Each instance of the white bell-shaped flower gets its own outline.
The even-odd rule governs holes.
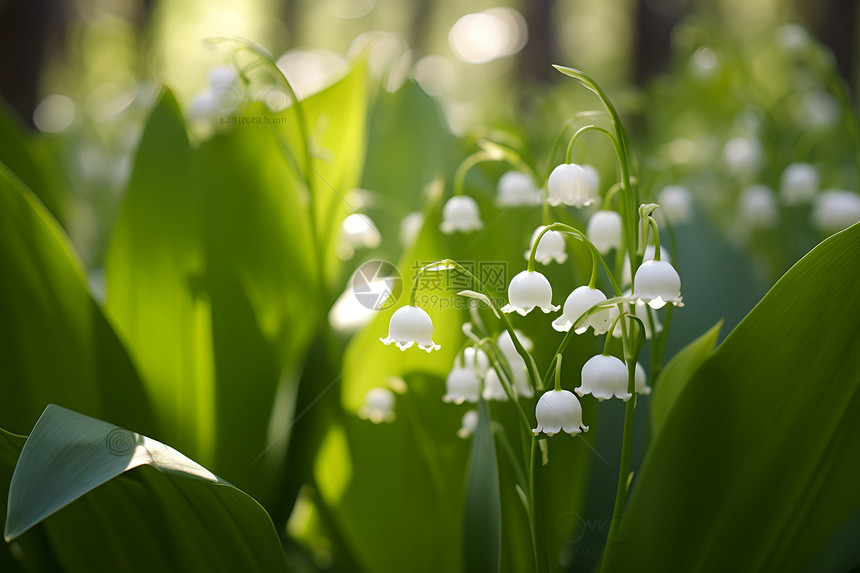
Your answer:
[[[395,398],[394,393],[388,388],[380,387],[376,387],[369,390],[364,397],[364,404],[359,408],[358,413],[359,417],[369,420],[374,423],[378,424],[384,422],[393,422],[395,418],[394,408]]]
[[[815,200],[811,217],[813,226],[823,232],[834,233],[842,230],[860,221],[860,195],[847,190],[827,190],[818,195]]]
[[[566,390],[551,390],[544,393],[538,401],[535,411],[537,427],[532,430],[535,435],[543,432],[550,437],[562,431],[574,435],[588,431],[588,426],[583,425],[581,404],[574,394]]]
[[[508,292],[509,303],[500,310],[505,313],[516,312],[524,316],[531,312],[535,307],[539,307],[544,313],[555,312],[560,308],[551,304],[552,288],[547,278],[539,272],[526,270],[519,273],[511,281]]]
[[[554,261],[561,264],[567,260],[566,247],[565,239],[563,233],[555,231],[548,231],[542,236],[537,248],[535,255],[535,260],[542,264],[547,265]],[[539,226],[533,233],[529,242],[530,248],[526,251],[524,257],[528,260],[535,242],[538,236],[545,228],[545,226]]]
[[[488,357],[483,350],[472,347],[467,347],[463,353],[463,363],[465,367],[474,369],[480,375],[485,372],[490,368],[490,362]]]
[[[778,205],[775,193],[770,187],[760,184],[756,184],[744,188],[739,195],[738,204],[738,221],[748,229],[757,229],[772,227],[777,224],[779,217]]]
[[[414,243],[424,224],[424,214],[419,211],[408,213],[402,220],[399,227],[399,239],[402,246],[405,250],[410,249]]]
[[[446,234],[452,234],[457,231],[464,232],[469,232],[481,229],[483,228],[483,223],[480,217],[480,211],[477,204],[473,198],[463,195],[458,195],[450,198],[443,207],[442,213],[443,219],[440,225],[440,230]]]
[[[497,186],[497,190],[496,205],[501,208],[520,206],[533,206],[540,205],[543,200],[544,191],[537,187],[531,176],[525,173],[517,171],[508,171],[500,177]]]
[[[646,339],[651,340],[653,335],[651,325],[651,320],[653,320],[655,330],[657,334],[661,333],[663,329],[662,325],[656,313],[652,313],[651,319],[649,321],[648,312],[649,306],[644,302],[637,300],[634,304],[634,315],[641,320],[644,325]],[[616,338],[621,338],[623,334],[623,328],[620,320],[615,325],[612,335]],[[629,303],[622,303],[625,314],[631,312]],[[613,309],[610,322],[612,322],[617,314],[617,310]],[[624,296],[629,298],[631,295],[631,290],[626,290]]]
[[[337,249],[338,256],[343,260],[350,260],[354,255],[356,250],[367,248],[372,249],[378,247],[381,242],[381,235],[374,223],[367,215],[356,213],[352,213],[343,220],[340,227],[341,241]]]
[[[635,368],[634,383],[635,381],[635,390],[637,394],[647,395],[651,393],[651,388],[647,384],[647,376],[644,368],[641,364],[637,362]]]
[[[483,398],[487,400],[508,401],[508,396],[496,371],[493,367],[486,371],[484,382]]]
[[[473,409],[468,411],[463,415],[460,428],[457,433],[458,437],[465,439],[473,435],[477,429],[479,418],[478,411]]]
[[[814,165],[807,163],[791,163],[783,171],[780,178],[780,195],[783,202],[787,205],[795,205],[810,202],[815,196],[819,189],[819,175],[817,170]]]
[[[603,292],[585,285],[574,289],[565,301],[563,308],[563,314],[552,323],[553,328],[560,332],[567,332],[585,311],[595,305],[608,299]],[[595,313],[590,316],[575,330],[575,334],[582,334],[591,326],[595,335],[605,334],[610,329],[611,311],[607,309]]]
[[[594,213],[589,220],[586,229],[586,234],[590,240],[601,254],[605,255],[613,248],[620,248],[622,239],[622,221],[620,216],[617,212],[609,210],[601,210]]]
[[[404,351],[417,342],[418,347],[429,352],[433,350],[437,350],[442,347],[434,343],[432,339],[433,325],[429,316],[423,309],[413,306],[404,306],[395,311],[390,320],[388,338],[380,339],[386,346],[396,342],[397,347]]]
[[[679,275],[672,265],[665,261],[655,261],[651,260],[642,264],[637,271],[633,283],[633,292],[632,297],[636,300],[640,300],[648,304],[652,309],[660,309],[667,303],[671,303],[677,306],[683,306],[680,290],[681,284]]]
[[[593,176],[589,175],[588,171],[578,164],[563,164],[556,167],[550,175],[547,185],[549,194],[548,203],[554,206],[562,204],[574,206],[578,208],[590,205],[596,200],[597,195],[594,186]]]
[[[512,372],[514,377],[513,384],[517,394],[520,397],[529,399],[534,396],[534,390],[530,382],[528,374],[528,370],[524,362],[520,362],[519,364],[515,365],[512,364]]]
[[[750,176],[758,170],[762,162],[763,154],[761,143],[754,137],[737,137],[732,139],[727,142],[723,150],[723,157],[730,171],[734,174],[741,177]]]
[[[677,225],[684,222],[689,221],[692,215],[693,203],[692,197],[689,190],[685,187],[680,185],[670,185],[663,188],[657,195],[657,203],[661,206],[657,213],[662,213],[672,225]]]
[[[632,280],[629,256],[626,253],[625,256],[622,268],[622,285],[630,285]],[[656,248],[654,244],[649,244],[644,251],[642,259],[642,263],[655,259]],[[661,251],[661,260],[671,263],[671,258],[667,249],[663,248]]]
[[[522,357],[518,353],[511,337],[507,330],[503,330],[498,336],[497,341],[497,346],[507,359],[512,365],[515,361],[523,361]],[[514,332],[521,345],[526,351],[531,352],[533,348],[533,341],[515,328]]]
[[[454,368],[450,371],[446,379],[446,393],[442,398],[444,402],[449,403],[460,404],[466,401],[473,403],[478,401],[481,390],[481,380],[478,371],[473,368],[455,364]]]
[[[592,194],[595,198],[595,201],[597,201],[599,193],[600,187],[600,178],[599,174],[596,169],[592,166],[587,164],[580,165],[586,173],[589,183],[591,187]]]
[[[600,401],[611,398],[614,396],[625,401],[629,400],[632,396],[627,390],[628,373],[626,365],[619,359],[613,356],[597,355],[587,361],[581,371],[581,385],[574,391],[580,396],[591,394]]]

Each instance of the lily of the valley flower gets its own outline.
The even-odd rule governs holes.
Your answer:
[[[693,207],[691,194],[687,188],[679,185],[670,185],[665,187],[658,193],[657,200],[662,209],[662,212],[667,218],[671,224],[676,225],[688,221],[692,215],[692,207]]]
[[[380,339],[386,346],[396,342],[397,347],[404,351],[417,342],[418,347],[429,352],[437,350],[442,347],[434,343],[432,339],[433,325],[429,316],[423,309],[413,306],[404,306],[395,311],[390,320],[388,338]]]
[[[785,168],[782,173],[780,179],[780,194],[783,201],[786,205],[794,205],[803,203],[807,203],[813,199],[819,189],[819,177],[818,172],[812,164],[806,163],[792,163]]]
[[[560,264],[565,262],[567,259],[565,238],[562,233],[555,231],[547,231],[541,238],[536,251],[535,257],[535,261],[545,265],[550,264],[553,260]],[[539,226],[533,233],[529,243],[530,247],[525,253],[526,260],[528,260],[535,242],[540,234],[545,228],[545,226]]]
[[[574,206],[578,208],[590,205],[596,200],[596,191],[594,187],[593,175],[581,166],[576,164],[563,164],[556,167],[550,175],[547,185],[549,194],[548,203],[554,206],[562,204]]]
[[[532,432],[536,435],[542,432],[551,437],[561,431],[574,435],[588,431],[589,427],[582,424],[582,409],[578,399],[574,394],[566,390],[550,390],[543,394],[538,401],[535,411],[537,426]]]
[[[470,232],[483,228],[483,222],[481,221],[479,208],[475,200],[468,196],[462,195],[457,195],[450,198],[445,204],[442,211],[443,219],[440,225],[440,230],[446,234],[452,234],[457,231],[464,232]]]
[[[586,234],[592,243],[600,253],[605,255],[613,248],[620,248],[622,239],[622,221],[620,216],[617,212],[608,210],[602,210],[594,213],[589,220],[586,229]]]
[[[629,256],[626,253],[622,269],[622,285],[630,285],[632,277],[631,272]],[[656,249],[655,244],[649,244],[646,248],[642,259],[642,263],[647,261],[654,260]],[[666,249],[661,249],[661,260],[671,263],[671,258]]]
[[[683,306],[680,290],[681,285],[679,275],[672,265],[665,261],[655,261],[651,260],[642,264],[637,271],[633,283],[633,299],[645,302],[653,309],[660,309],[667,303],[671,303],[677,306]]]
[[[477,428],[479,418],[477,410],[472,409],[468,411],[463,415],[460,428],[457,433],[458,437],[465,439],[474,434]]]
[[[514,386],[518,396],[526,398],[532,398],[534,394],[528,375],[528,369],[525,361],[516,350],[510,335],[505,329],[497,338],[497,346],[507,360],[511,368],[514,379],[507,381]],[[518,330],[514,331],[524,349],[529,353],[533,348],[533,344],[531,340]]]
[[[632,396],[627,390],[628,375],[626,366],[620,359],[609,355],[597,355],[588,360],[582,368],[580,386],[574,390],[580,397],[586,394],[591,394],[601,401],[608,399],[614,396],[625,401],[629,400]]]
[[[376,387],[369,390],[366,394],[364,400],[364,405],[359,408],[358,413],[359,417],[369,420],[374,423],[378,424],[384,422],[393,422],[395,418],[394,407],[395,398],[394,394],[390,389],[382,387]]]
[[[477,371],[473,368],[460,365],[455,365],[446,378],[446,393],[442,398],[444,402],[449,403],[460,404],[466,401],[473,403],[478,401],[481,390],[481,380]]]
[[[637,362],[635,368],[635,373],[634,377],[635,385],[635,390],[637,394],[647,395],[651,393],[651,388],[647,384],[647,378],[646,373],[641,364]]]
[[[644,325],[646,339],[650,340],[653,336],[651,320],[658,335],[663,329],[662,324],[654,312],[649,320],[648,312],[649,306],[644,302],[638,299],[634,304],[634,315],[641,320]],[[613,329],[612,336],[616,338],[621,338],[623,334],[623,328],[620,320],[615,324],[615,328]],[[624,312],[630,314],[630,303],[622,303]],[[624,294],[625,297],[631,298],[631,291],[627,290]],[[616,316],[615,312],[612,312],[612,319]]]
[[[772,227],[776,225],[779,217],[779,212],[775,192],[769,187],[760,183],[743,188],[739,197],[738,211],[738,220],[750,229]]]
[[[531,312],[535,307],[539,307],[544,313],[556,312],[560,307],[551,304],[552,288],[547,278],[539,272],[526,270],[519,273],[511,281],[508,292],[509,303],[500,310],[505,313],[516,312],[524,316]]]
[[[485,400],[508,401],[508,396],[496,371],[494,368],[490,368],[486,373],[484,377],[484,385],[483,396]]]
[[[583,314],[594,305],[607,300],[605,294],[599,290],[585,286],[580,286],[570,293],[564,304],[563,314],[552,323],[553,328],[560,332],[567,332],[579,318]],[[575,330],[575,334],[582,334],[591,326],[595,335],[605,334],[609,329],[611,318],[611,311],[607,309],[595,313],[590,316]]]
[[[517,171],[508,171],[500,177],[497,186],[497,190],[496,205],[501,208],[519,206],[533,206],[540,205],[543,200],[543,191],[537,187],[534,181],[530,175]]]
[[[827,190],[818,195],[815,200],[811,217],[813,226],[822,231],[832,233],[842,230],[860,221],[860,195],[847,190]]]

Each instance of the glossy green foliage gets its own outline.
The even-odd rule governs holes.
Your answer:
[[[860,504],[860,457],[856,446],[860,440],[860,355],[857,351],[860,309],[856,303],[856,285],[860,277],[860,225],[855,225],[820,244],[789,271],[697,371],[676,398],[636,480],[626,515],[625,538],[611,571],[675,570],[698,571],[754,570],[759,571],[801,571],[815,567],[811,560]]]

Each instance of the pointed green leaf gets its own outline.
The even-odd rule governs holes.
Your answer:
[[[0,418],[8,429],[21,433],[26,432],[48,403],[56,403],[93,416],[111,416],[121,423],[138,427],[152,433],[157,431],[149,401],[131,361],[98,306],[89,293],[82,267],[69,241],[56,221],[17,176],[0,163],[0,313],[0,362],[3,372],[0,382]]]
[[[667,415],[675,401],[698,368],[712,353],[717,342],[723,321],[721,320],[705,333],[679,351],[670,361],[659,375],[659,381],[653,393],[651,404],[651,419],[653,435],[657,435]]]
[[[860,332],[860,307],[857,303],[857,285],[860,280],[860,225],[855,225],[821,243],[789,270],[698,370],[674,403],[638,475],[625,517],[627,535],[613,563],[612,571],[800,571],[811,567],[810,560],[860,505],[860,456],[858,450],[860,436],[860,354],[857,343]]]
[[[473,438],[466,490],[464,533],[464,554],[466,571],[499,572],[501,565],[501,507],[498,468],[489,409],[483,398],[478,404],[478,424]]]

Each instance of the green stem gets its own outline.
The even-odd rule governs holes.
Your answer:
[[[616,495],[610,528],[601,563],[600,572],[603,573],[609,570],[610,564],[616,552],[616,539],[623,520],[623,514],[626,503],[628,488],[628,478],[630,471],[630,462],[633,438],[633,427],[636,397],[635,390],[635,370],[636,360],[628,361],[628,392],[634,395],[625,405],[625,410],[621,460]]]
[[[480,163],[486,161],[502,160],[503,159],[487,151],[478,151],[463,159],[458,166],[455,172],[453,183],[453,195],[458,196],[464,194],[463,189],[466,175],[469,170]]]
[[[565,158],[565,163],[569,165],[572,161],[572,151],[575,143],[581,134],[591,130],[600,132],[606,135],[613,142],[613,147],[618,148],[618,146],[613,136],[608,130],[594,125],[589,125],[581,128],[575,132],[570,141],[567,148]]]
[[[545,540],[543,518],[541,507],[542,501],[539,497],[539,489],[536,484],[542,461],[539,450],[537,437],[533,437],[531,442],[530,455],[529,486],[529,501],[531,508],[532,518],[530,522],[533,546],[536,573],[547,573],[549,569],[545,547]]]
[[[530,253],[528,268],[529,272],[534,272],[534,260],[536,253],[537,247],[543,235],[550,231],[560,231],[572,235],[584,243],[591,251],[595,261],[599,261],[603,268],[613,287],[614,291],[617,296],[621,296],[622,293],[610,270],[600,255],[596,248],[582,231],[565,224],[556,222],[545,227],[537,237]]]
[[[562,354],[556,354],[555,357],[556,368],[555,373],[555,382],[554,391],[561,391],[561,376]]]

